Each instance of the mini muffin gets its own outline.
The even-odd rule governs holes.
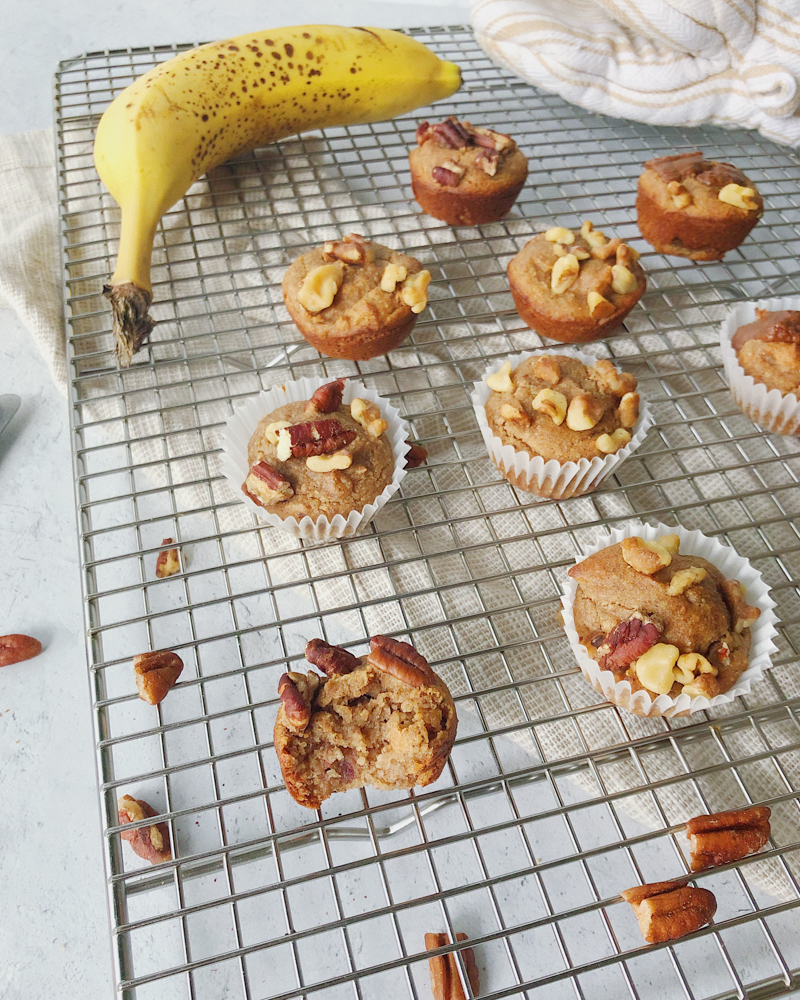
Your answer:
[[[617,238],[609,239],[587,220],[578,231],[556,226],[534,237],[510,261],[507,270],[510,288],[518,313],[525,323],[541,335],[564,343],[585,342],[608,336],[624,319],[645,291],[646,279],[638,260],[638,253]]]
[[[409,155],[413,194],[420,205],[427,214],[453,225],[476,225],[497,221],[511,209],[523,186],[528,174],[528,162],[511,137],[488,128],[479,127],[451,116],[443,122],[431,125],[426,121],[419,125],[416,135],[418,145]]]
[[[680,537],[670,533],[650,542],[635,535],[599,550],[571,568],[568,575],[577,583],[572,612],[578,640],[601,670],[611,671],[616,681],[629,681],[631,693],[644,690],[654,699],[660,695],[711,698],[729,690],[748,666],[751,638],[750,628],[760,616],[760,609],[747,603],[744,587],[735,579],[726,579],[713,563],[696,555],[680,555]]]
[[[300,805],[314,810],[334,793],[368,785],[387,791],[431,784],[439,778],[454,743],[458,723],[454,703],[446,684],[411,645],[381,635],[370,638],[371,653],[361,658],[316,638],[307,643],[305,658],[324,673],[283,673],[278,686],[281,702],[274,728],[274,744],[287,790]]]
[[[619,371],[606,359],[596,360],[587,355],[580,358],[564,355],[535,354],[522,357],[514,371],[510,360],[486,378],[473,394],[476,412],[490,455],[503,476],[515,486],[543,497],[562,499],[593,490],[623,457],[620,453],[636,439],[634,446],[642,440],[650,422],[640,419],[636,379],[629,373]]]
[[[727,163],[705,160],[700,151],[652,159],[645,163],[645,172],[639,177],[636,207],[641,234],[659,253],[684,257],[697,261],[721,260],[725,253],[741,244],[763,214],[763,201],[754,184],[736,167]]]
[[[324,514],[330,521],[337,513],[346,519],[352,511],[360,511],[375,500],[393,480],[396,459],[387,432],[388,424],[375,403],[359,398],[342,404],[344,381],[339,379],[318,388],[308,401],[292,401],[276,408],[261,419],[250,439],[247,451],[249,472],[242,486],[243,492],[259,506],[283,519],[293,517],[299,522],[305,515],[315,519]]]
[[[800,434],[800,309],[800,299],[789,298],[737,303],[732,307],[722,326],[721,335],[721,351],[726,378],[736,403],[751,420],[769,431],[789,436]]]
[[[427,289],[431,276],[415,258],[367,240],[354,232],[340,240],[330,241],[296,259],[286,271],[282,284],[284,300],[289,313],[304,338],[321,353],[331,357],[353,360],[369,359],[394,349],[408,337],[419,313],[427,306]]]

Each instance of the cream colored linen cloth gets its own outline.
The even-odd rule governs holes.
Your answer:
[[[536,86],[594,112],[661,125],[687,126],[707,122],[724,126],[756,128],[771,140],[793,146],[800,145],[800,0],[493,0],[474,0],[471,18],[478,40],[490,57]]]
[[[0,135],[0,305],[13,309],[33,337],[47,361],[55,381],[62,391],[66,391],[67,379],[65,340],[58,244],[59,240],[54,142],[52,129]]]

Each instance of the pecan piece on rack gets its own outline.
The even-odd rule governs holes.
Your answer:
[[[306,458],[312,456],[330,454],[343,448],[354,441],[357,435],[356,430],[346,430],[338,420],[327,419],[296,424],[279,430],[278,435],[277,456],[279,460],[285,461],[292,457]]]
[[[598,662],[602,669],[615,670],[628,666],[659,641],[662,630],[653,622],[645,619],[637,612],[630,618],[619,623],[607,636],[598,651]]]
[[[642,935],[647,942],[652,944],[681,938],[708,924],[716,911],[717,906],[715,896],[708,890],[687,885],[687,879],[646,884],[622,891],[621,896],[633,907]]]
[[[172,860],[169,831],[166,823],[162,822],[121,832],[120,837],[129,843],[136,854],[153,865]],[[123,825],[139,821],[159,815],[145,800],[137,800],[128,795],[124,795],[118,801],[118,824]]]
[[[160,703],[177,681],[183,669],[183,662],[177,654],[168,650],[146,652],[133,657],[133,661],[136,683],[140,699],[152,705]]]
[[[253,465],[242,487],[243,492],[259,505],[264,506],[284,502],[294,496],[294,490],[289,480],[280,472],[263,460]]]
[[[40,654],[42,650],[42,645],[40,641],[32,637],[21,634],[11,634],[0,637],[0,667],[6,666],[32,658]]]
[[[418,467],[426,463],[428,456],[428,452],[423,446],[418,443],[414,443],[409,441],[410,447],[405,457],[405,467],[409,469]]]
[[[370,638],[370,653],[368,657],[369,662],[378,669],[413,687],[423,687],[429,681],[430,669],[426,660],[410,644],[398,641],[384,635],[379,635]]]
[[[317,638],[309,640],[305,649],[305,657],[307,661],[322,671],[329,677],[349,673],[360,665],[360,659],[341,647],[330,644],[321,639]]]
[[[159,553],[156,562],[155,574],[157,578],[165,578],[179,573],[181,568],[179,554],[177,548],[172,547],[162,549]],[[174,546],[174,539],[165,537],[162,541],[162,546]]]
[[[299,730],[304,730],[309,724],[311,713],[310,701],[304,699],[299,689],[297,681],[299,675],[284,673],[280,678],[278,684],[278,693],[282,703],[287,720],[292,727]]]
[[[454,953],[432,957],[428,960],[432,992],[434,1000],[466,1000],[466,997]],[[477,997],[479,993],[479,974],[472,948],[465,948],[460,951],[473,996]],[[425,933],[425,948],[429,951],[448,946],[451,941],[446,933]],[[468,940],[466,933],[459,932],[455,935],[458,943]]]
[[[686,833],[691,845],[691,870],[695,871],[726,864],[740,859],[761,849],[768,842],[771,832],[770,823],[771,809],[765,806],[754,806],[748,808],[695,817],[686,824]]]
[[[341,404],[344,387],[344,379],[340,378],[322,385],[316,389],[305,406],[305,413],[330,413],[336,411]]]

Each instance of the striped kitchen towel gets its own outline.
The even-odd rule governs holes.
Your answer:
[[[471,19],[479,42],[492,59],[539,87],[594,112],[663,125],[692,125],[708,122],[725,126],[756,128],[770,139],[792,146],[800,146],[800,0],[474,0]]]

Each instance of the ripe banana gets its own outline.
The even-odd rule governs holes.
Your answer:
[[[121,208],[121,232],[116,270],[104,292],[110,298],[118,361],[127,367],[153,327],[148,311],[151,302],[150,261],[158,221],[201,175],[227,159],[265,144],[310,129],[382,121],[451,95],[461,86],[458,66],[441,60],[420,42],[392,30],[311,25],[263,31],[209,44],[181,54],[144,74],[115,99],[100,119],[94,146],[94,159],[99,175]]]

